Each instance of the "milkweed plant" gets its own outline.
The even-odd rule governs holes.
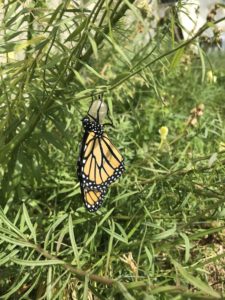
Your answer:
[[[210,52],[202,46],[201,39],[207,29],[214,31],[225,18],[215,19],[213,14],[206,23],[184,41],[175,34],[182,29],[178,16],[191,3],[182,1],[167,7],[165,18],[159,21],[156,8],[148,1],[121,0],[71,1],[23,1],[0,1],[0,204],[0,299],[146,299],[221,299],[225,298],[224,283],[225,250],[224,245],[225,225],[224,221],[225,163],[224,143],[225,139],[225,86],[224,53],[220,48]],[[81,120],[86,116],[93,97],[102,95],[114,125],[105,127],[108,135],[123,156],[126,170],[121,178],[110,186],[101,207],[95,212],[88,212],[83,205],[76,170],[83,130]],[[218,3],[215,9],[224,9],[224,5]]]

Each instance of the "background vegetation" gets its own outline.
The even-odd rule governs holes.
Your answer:
[[[212,21],[201,28],[194,38],[185,42],[177,42],[174,37],[174,28],[178,22],[176,11],[171,8],[168,21],[158,28],[155,36],[150,38],[148,31],[153,15],[147,6],[131,1],[84,1],[79,5],[72,1],[60,1],[58,6],[42,1],[2,1],[0,87],[0,162],[1,187],[0,236],[0,299],[201,299],[220,299],[224,298],[225,258],[224,240],[225,230],[225,209],[224,205],[225,183],[225,104],[225,62],[224,53],[206,54],[198,43],[200,34],[208,27],[215,28]],[[107,127],[108,133],[125,157],[126,172],[119,181],[112,185],[101,209],[96,213],[88,213],[83,206],[76,176],[76,163],[82,134],[81,119],[86,113],[91,101],[91,95],[97,95],[104,91],[104,97],[108,104],[115,128]],[[176,9],[182,9],[184,4],[181,0]],[[191,51],[190,44],[195,44],[195,54]]]

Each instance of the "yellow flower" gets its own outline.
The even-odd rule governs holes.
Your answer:
[[[160,140],[159,150],[163,151],[164,152],[170,151],[169,150],[169,144],[167,140],[168,133],[169,131],[168,127],[164,126],[160,127],[159,131],[161,142]]]
[[[219,147],[219,152],[225,151],[225,143],[224,142],[220,142]]]
[[[163,126],[159,129],[160,136],[161,138],[161,140],[165,140],[167,138],[168,132],[169,131],[168,128],[169,127]]]
[[[212,83],[216,83],[217,81],[217,77],[213,74],[212,70],[209,70],[207,73],[207,82]]]
[[[148,1],[146,0],[140,0],[137,2],[137,6],[138,8],[148,10],[149,6]]]

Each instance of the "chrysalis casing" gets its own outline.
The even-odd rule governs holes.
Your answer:
[[[107,114],[108,110],[107,105],[101,100],[95,100],[92,104],[89,110],[88,115],[92,117],[100,123],[102,123]]]

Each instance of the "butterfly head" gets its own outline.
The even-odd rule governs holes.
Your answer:
[[[92,131],[96,133],[97,134],[101,135],[103,133],[104,129],[103,125],[98,123],[97,120],[95,120],[91,121],[89,117],[85,116],[87,117],[84,117],[82,121],[84,129],[86,130],[84,131],[90,132]]]
[[[90,127],[91,122],[89,118],[88,117],[84,117],[82,120],[83,126],[86,130],[87,129]]]

